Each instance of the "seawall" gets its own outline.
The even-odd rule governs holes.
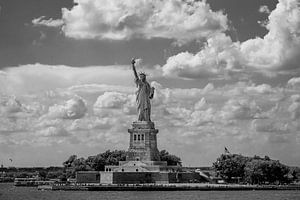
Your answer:
[[[74,190],[97,191],[172,191],[195,190],[210,191],[241,190],[300,190],[300,185],[253,185],[221,184],[196,184],[191,184],[136,184],[114,185],[115,184],[108,185],[85,185],[87,186],[81,185],[54,185],[50,187],[46,188],[39,187],[38,189],[63,190]]]

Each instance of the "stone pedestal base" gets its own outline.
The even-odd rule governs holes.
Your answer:
[[[127,159],[125,160],[130,161],[158,161],[160,160],[159,156],[159,152],[157,148],[157,139],[156,134],[157,136],[158,131],[155,127],[153,122],[139,121],[137,122],[133,122],[132,127],[131,129],[127,129],[130,135],[130,141]]]

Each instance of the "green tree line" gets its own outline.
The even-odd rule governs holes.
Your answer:
[[[74,177],[76,171],[86,171],[91,170],[100,171],[104,171],[105,164],[106,165],[118,165],[120,160],[121,161],[125,161],[126,159],[127,152],[123,150],[116,150],[112,151],[108,150],[104,152],[94,156],[90,156],[85,159],[84,157],[79,158],[75,155],[71,155],[63,164],[67,172],[67,177]],[[162,161],[166,161],[168,166],[169,165],[180,165],[181,167],[181,160],[178,156],[171,154],[167,151],[163,150],[159,152],[160,160]]]
[[[213,163],[213,166],[219,176],[228,182],[233,182],[233,179],[238,179],[240,182],[252,184],[278,184],[287,183],[297,178],[296,173],[289,167],[281,163],[277,160],[273,160],[266,156],[262,158],[258,156],[251,157],[247,157],[242,155],[236,154],[222,154],[217,160],[217,161]]]

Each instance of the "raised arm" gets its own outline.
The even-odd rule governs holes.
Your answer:
[[[132,64],[132,68],[134,73],[135,78],[138,79],[138,77],[135,66],[135,59],[132,59],[131,64]]]

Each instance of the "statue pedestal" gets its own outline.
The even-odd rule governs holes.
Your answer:
[[[127,159],[125,160],[130,161],[158,161],[160,160],[159,156],[159,152],[157,148],[157,138],[156,136],[158,132],[158,129],[155,129],[154,123],[149,121],[138,121],[132,123],[132,128],[127,130],[128,131],[130,135],[130,141]]]

